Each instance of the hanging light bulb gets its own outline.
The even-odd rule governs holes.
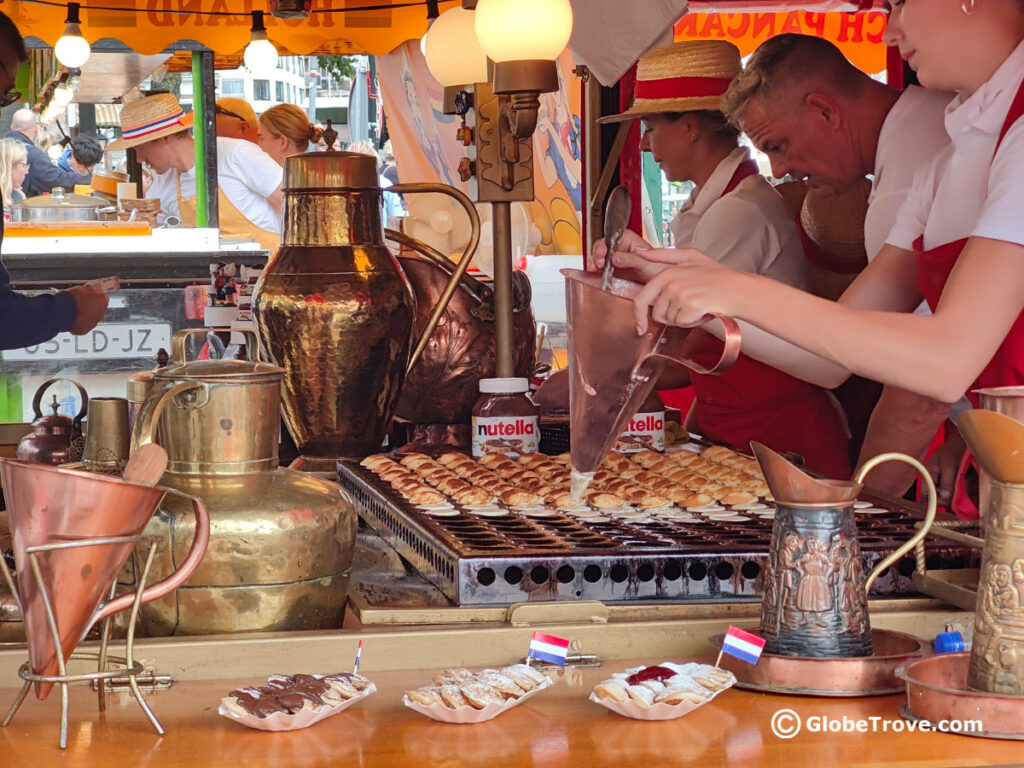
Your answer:
[[[266,29],[264,24],[262,11],[252,11],[253,24],[251,32],[251,41],[245,49],[243,58],[246,68],[254,72],[265,72],[274,70],[277,66],[278,60],[278,53],[273,44],[269,41]]]
[[[474,28],[475,12],[457,6],[446,11],[434,22],[424,38],[424,54],[431,73],[442,86],[449,87],[488,81],[487,57],[477,40]]]
[[[64,33],[54,47],[55,56],[60,63],[70,69],[80,68],[86,63],[91,53],[91,47],[82,35],[80,27],[80,4],[72,1],[68,6],[68,11]]]
[[[422,55],[426,58],[426,45],[429,33],[438,17],[439,17],[438,0],[427,0],[427,30],[420,39],[420,50]]]

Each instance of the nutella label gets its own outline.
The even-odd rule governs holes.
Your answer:
[[[472,444],[473,456],[477,458],[486,453],[503,453],[515,456],[538,451],[539,439],[539,418],[535,416],[504,416],[486,417],[472,416]]]
[[[637,413],[624,429],[613,449],[625,453],[634,453],[643,450],[652,450],[661,452],[665,451],[665,415],[663,411]]]

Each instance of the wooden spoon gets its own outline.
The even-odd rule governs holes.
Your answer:
[[[154,443],[147,443],[137,448],[132,454],[126,465],[123,475],[124,481],[140,485],[155,486],[164,473],[168,462],[168,455],[163,447]]]
[[[1024,483],[1024,424],[1012,418],[993,411],[975,409],[963,413],[958,420],[957,425],[968,446],[974,454],[983,470],[1002,483],[1020,484]]]

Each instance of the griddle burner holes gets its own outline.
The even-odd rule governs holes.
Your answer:
[[[605,574],[599,565],[591,564],[584,567],[582,574],[583,580],[592,584],[599,582],[605,575],[616,583],[623,583],[630,578],[629,568],[623,564],[613,565]],[[679,562],[669,561],[663,564],[661,574],[663,580],[673,582],[683,578],[684,566]],[[553,575],[559,584],[569,584],[576,580],[577,572],[571,565],[561,565]],[[722,561],[713,567],[715,577],[721,581],[729,580],[736,573],[733,563]],[[529,573],[529,580],[538,585],[548,583],[552,578],[550,570],[543,566],[536,566]],[[749,581],[757,580],[762,567],[754,561],[747,561],[739,568],[743,578]],[[652,564],[644,563],[636,569],[636,580],[646,583],[655,579],[658,573]],[[690,580],[697,582],[702,581],[708,577],[708,567],[701,563],[694,563],[689,566],[687,574]],[[503,579],[510,585],[519,584],[524,578],[524,571],[519,566],[510,566],[504,570]],[[484,587],[492,585],[498,579],[495,571],[489,567],[484,567],[477,571],[477,582]]]

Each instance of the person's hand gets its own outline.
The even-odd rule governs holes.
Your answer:
[[[949,506],[952,500],[955,483],[962,458],[966,449],[966,444],[959,432],[953,430],[947,435],[945,440],[933,454],[924,462],[935,483],[937,494],[937,503],[941,506]]]
[[[645,283],[657,274],[667,268],[667,264],[648,261],[639,255],[639,251],[648,251],[653,247],[639,235],[631,230],[627,229],[622,234],[612,258],[617,276],[637,282]],[[591,271],[602,271],[607,254],[607,243],[603,237],[594,243],[590,262],[586,267]]]
[[[653,249],[637,251],[637,256],[649,262],[663,265],[663,270],[649,280],[634,299],[634,311],[638,334],[646,333],[648,325],[648,310],[656,322],[683,327],[697,325],[708,313],[731,314],[724,302],[732,294],[728,283],[741,274],[720,264],[702,253],[692,249]]]
[[[88,285],[78,285],[67,290],[74,297],[76,308],[76,319],[71,329],[73,335],[81,335],[91,330],[103,319],[109,300],[107,294]]]

